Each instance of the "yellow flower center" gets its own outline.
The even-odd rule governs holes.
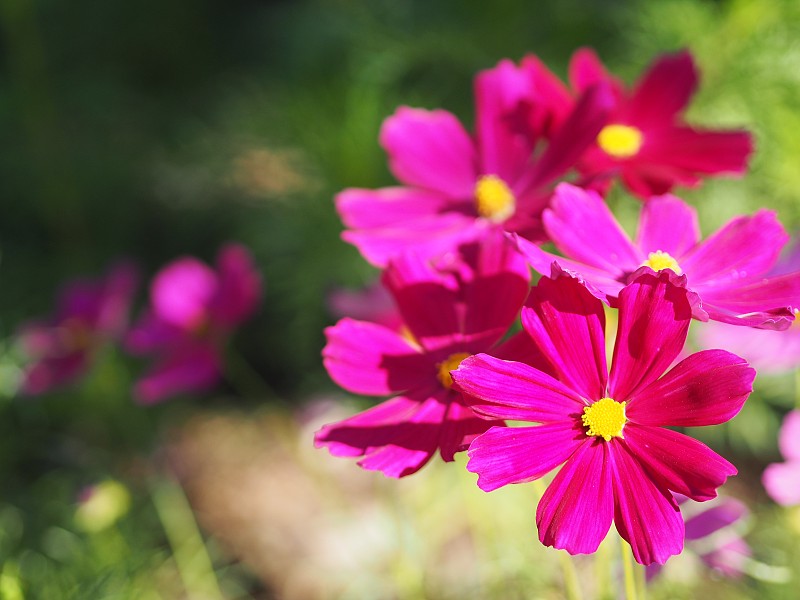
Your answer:
[[[641,148],[643,141],[643,134],[639,129],[631,126],[618,124],[612,124],[604,127],[598,135],[597,140],[599,146],[606,154],[619,159],[629,158],[636,155]]]
[[[452,354],[442,362],[437,365],[438,369],[437,376],[442,385],[447,389],[452,388],[453,380],[450,374],[450,371],[457,369],[462,361],[472,355],[468,353],[459,352]]]
[[[485,175],[480,177],[475,187],[475,198],[477,211],[479,215],[493,222],[498,223],[504,221],[514,214],[516,206],[516,200],[508,185],[501,179],[494,175]]]
[[[610,441],[612,437],[624,438],[623,433],[624,426],[627,421],[625,413],[626,402],[618,402],[613,399],[608,397],[604,397],[591,405],[584,408],[584,414],[580,417],[584,426],[588,427],[586,434],[590,436],[602,437],[606,442]]]
[[[679,275],[682,275],[682,270],[676,260],[669,254],[660,250],[648,254],[648,259],[643,262],[640,266],[647,266],[657,272],[662,270],[669,269]]]

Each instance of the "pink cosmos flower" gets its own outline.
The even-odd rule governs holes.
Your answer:
[[[34,395],[44,393],[73,382],[83,375],[91,365],[95,352],[103,345],[118,338],[127,326],[129,309],[138,281],[138,274],[131,264],[124,263],[113,267],[105,277],[97,280],[81,279],[69,283],[59,294],[55,314],[48,319],[27,324],[20,329],[19,336],[22,347],[33,360],[25,372],[21,388],[23,393]]]
[[[522,312],[523,327],[551,363],[555,377],[527,364],[500,359],[481,354],[463,361],[451,375],[475,412],[490,418],[536,422],[542,425],[520,428],[491,428],[470,444],[468,470],[479,474],[478,486],[487,492],[508,484],[535,480],[564,463],[539,502],[536,517],[541,543],[573,553],[594,553],[613,521],[620,535],[630,543],[639,564],[662,563],[683,549],[684,524],[671,492],[678,492],[698,501],[710,500],[729,476],[737,474],[735,467],[703,444],[668,427],[712,425],[725,422],[738,413],[752,389],[755,372],[741,358],[722,350],[708,350],[691,355],[661,376],[682,350],[691,318],[691,305],[681,278],[668,271],[658,273],[645,269],[619,296],[619,324],[610,373],[606,365],[603,304],[591,294],[581,282],[562,271],[552,279],[543,277]]]
[[[337,288],[330,293],[327,300],[328,307],[331,313],[337,318],[348,317],[380,324],[394,330],[399,330],[402,326],[402,318],[388,290],[377,280],[362,289],[358,290],[351,290],[343,288]]]
[[[629,279],[642,265],[657,270],[670,270],[686,276],[690,292],[700,299],[694,305],[694,317],[702,321],[712,320],[767,329],[786,329],[794,318],[793,307],[800,307],[800,271],[767,277],[789,237],[772,211],[760,210],[755,215],[737,217],[701,242],[696,211],[675,196],[654,197],[642,206],[636,240],[631,242],[599,194],[561,183],[555,192],[550,208],[543,212],[544,227],[556,247],[566,258],[548,253],[526,240],[518,238],[519,247],[537,271],[548,274],[554,261],[585,278],[599,297],[613,301]]]
[[[347,229],[342,235],[344,240],[355,245],[370,263],[384,267],[392,256],[409,249],[421,255],[434,256],[453,250],[461,243],[481,238],[489,228],[500,227],[534,239],[541,236],[539,217],[550,196],[552,184],[572,167],[600,130],[612,98],[605,85],[588,86],[540,151],[538,146],[550,132],[550,105],[555,101],[542,77],[540,83],[525,69],[516,67],[511,61],[501,61],[496,68],[479,73],[475,82],[476,108],[476,132],[473,138],[452,114],[446,111],[401,107],[383,123],[379,141],[389,155],[389,168],[403,186],[374,190],[353,188],[344,190],[336,198],[337,209]]]
[[[409,336],[380,325],[346,318],[326,330],[327,344],[323,350],[324,364],[332,380],[350,392],[373,396],[392,395],[391,399],[343,421],[322,427],[315,435],[315,446],[328,448],[332,456],[363,457],[358,464],[366,469],[380,471],[389,477],[401,477],[412,474],[421,469],[438,450],[445,461],[452,461],[456,452],[465,449],[474,436],[501,422],[479,419],[466,405],[460,395],[451,389],[450,373],[467,355],[489,351],[538,363],[538,352],[526,337],[518,335],[498,347],[498,342],[516,319],[529,289],[530,274],[526,264],[510,243],[497,232],[481,242],[462,246],[460,256],[448,255],[435,263],[411,252],[391,260],[382,278],[398,306]]]
[[[780,431],[778,442],[781,453],[787,461],[782,463],[774,463],[768,466],[763,475],[763,483],[766,490],[775,502],[785,506],[800,504],[800,410],[793,410],[786,416]]]
[[[247,249],[239,244],[229,244],[220,249],[216,261],[216,270],[193,257],[179,258],[164,267],[152,280],[150,292],[151,308],[127,335],[126,346],[131,353],[139,355],[155,355],[155,366],[135,385],[134,394],[137,401],[144,404],[154,404],[180,393],[202,391],[213,387],[222,375],[222,347],[234,329],[250,318],[257,308],[261,294],[261,278]]]
[[[725,131],[698,129],[687,125],[681,115],[697,88],[699,76],[691,53],[684,51],[658,58],[630,91],[626,90],[620,81],[608,74],[593,50],[583,48],[574,54],[570,67],[570,79],[577,94],[600,82],[605,82],[614,90],[615,106],[598,136],[581,161],[581,170],[586,176],[606,179],[618,176],[630,191],[643,199],[669,192],[675,185],[696,186],[702,181],[700,176],[721,173],[740,175],[746,170],[748,159],[753,149],[752,137],[747,131]]]

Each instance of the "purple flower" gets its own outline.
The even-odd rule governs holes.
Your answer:
[[[180,393],[202,391],[213,387],[221,377],[223,364],[221,353],[225,342],[233,330],[249,318],[257,308],[261,294],[261,278],[247,249],[238,244],[229,244],[219,250],[215,270],[194,257],[182,257],[165,266],[152,280],[150,292],[151,307],[129,333],[126,340],[126,347],[131,353],[139,355],[155,355],[155,366],[135,385],[134,394],[137,401],[144,404],[154,404]]]
[[[592,287],[597,296],[612,301],[642,265],[658,271],[670,270],[687,278],[687,287],[699,301],[694,303],[693,317],[702,321],[712,320],[767,329],[786,329],[794,318],[793,307],[800,307],[800,271],[771,276],[764,276],[772,269],[789,237],[772,211],[760,210],[754,215],[735,218],[701,242],[696,212],[680,199],[668,195],[652,198],[643,205],[636,240],[631,242],[598,193],[561,183],[555,192],[550,208],[543,212],[544,228],[564,258],[549,253],[521,238],[517,238],[520,249],[534,268],[543,274],[549,274],[554,260],[566,269],[580,274]]]
[[[20,344],[33,361],[26,369],[21,388],[23,393],[33,395],[40,394],[73,382],[83,375],[91,365],[96,350],[104,344],[120,337],[127,325],[129,309],[138,281],[136,269],[130,264],[124,263],[113,267],[105,277],[97,280],[83,279],[76,280],[66,285],[59,294],[55,314],[48,319],[33,322],[23,326],[19,332]]]
[[[774,463],[768,466],[763,475],[763,484],[769,495],[779,504],[788,506],[800,504],[800,410],[793,410],[786,416],[780,431],[778,442],[781,453],[786,461],[782,463]]]

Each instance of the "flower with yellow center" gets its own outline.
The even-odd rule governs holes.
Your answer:
[[[480,216],[498,224],[504,221],[514,214],[516,207],[516,200],[513,193],[505,182],[500,178],[494,175],[485,175],[480,177],[476,184],[474,192],[477,212]]]
[[[640,266],[647,266],[658,272],[666,269],[670,269],[678,275],[682,275],[682,270],[676,260],[669,254],[660,250],[648,254],[648,258]]]
[[[453,380],[450,374],[451,371],[457,369],[462,361],[471,356],[469,353],[459,352],[450,355],[443,361],[437,365],[438,369],[437,376],[442,385],[447,389],[452,388]]]
[[[606,442],[610,441],[612,437],[624,438],[623,433],[624,426],[627,421],[625,413],[626,402],[618,402],[613,399],[608,397],[604,397],[591,405],[584,408],[584,414],[580,416],[584,426],[588,427],[586,434],[590,436],[602,437]]]
[[[642,132],[638,128],[626,125],[616,124],[612,124],[604,127],[598,135],[597,142],[600,147],[605,153],[614,158],[621,159],[625,159],[635,156],[640,150],[644,140]]]

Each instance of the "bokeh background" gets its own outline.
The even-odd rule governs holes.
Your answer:
[[[698,207],[705,234],[737,214],[771,207],[791,232],[800,224],[800,4],[792,0],[561,0],[557,2],[344,0],[149,0],[70,3],[56,0],[0,0],[0,207],[0,598],[26,598],[561,598],[560,553],[539,546],[534,531],[535,486],[521,486],[484,495],[462,465],[433,464],[407,481],[390,481],[311,447],[314,428],[370,404],[368,400],[347,397],[328,380],[320,361],[324,327],[335,321],[325,302],[333,289],[368,285],[377,274],[339,236],[341,228],[331,197],[345,186],[376,187],[392,183],[376,138],[382,120],[399,105],[446,108],[472,123],[472,76],[500,60],[535,53],[562,77],[574,48],[592,45],[612,70],[630,83],[658,53],[689,47],[700,65],[703,82],[687,116],[694,124],[750,128],[758,142],[750,173],[744,179],[711,181],[698,190],[677,192]],[[258,315],[231,340],[230,371],[216,391],[145,408],[133,403],[130,389],[145,364],[109,347],[78,386],[32,398],[17,394],[24,357],[14,336],[21,323],[51,312],[59,284],[77,276],[98,276],[119,257],[138,262],[144,277],[136,307],[146,303],[146,281],[160,266],[183,254],[211,261],[220,245],[233,239],[251,248],[266,285]],[[724,579],[686,556],[677,557],[648,591],[655,598],[795,598],[800,568],[800,513],[771,504],[759,483],[764,465],[779,458],[775,439],[782,415],[795,403],[795,379],[790,374],[757,380],[756,394],[734,422],[701,434],[734,461],[742,472],[724,491],[747,502],[752,512],[744,530],[759,565],[739,580]],[[576,561],[586,597],[618,597],[617,547],[610,539],[596,558]],[[638,211],[636,201],[617,192],[610,200],[630,225]],[[83,511],[86,487],[100,484],[105,500]]]

